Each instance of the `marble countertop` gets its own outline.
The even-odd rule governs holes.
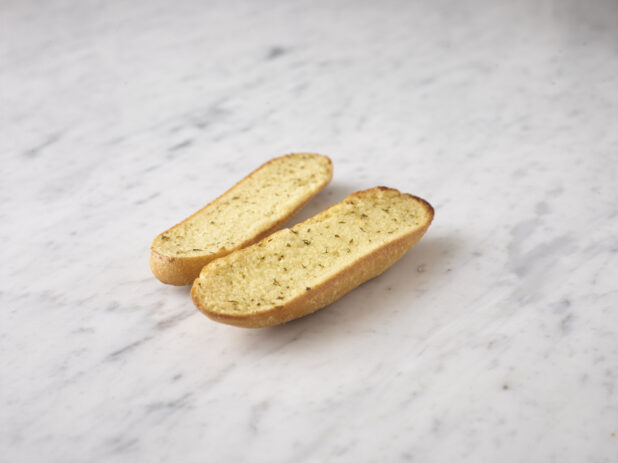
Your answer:
[[[618,455],[618,5],[612,1],[435,2],[281,1],[35,1],[7,2],[0,8],[1,228],[3,264],[0,282],[0,454],[6,462],[446,462],[616,462]],[[297,223],[359,189],[383,184],[427,198],[436,209],[435,222],[418,245],[386,273],[315,314],[279,327],[251,331],[218,324],[197,313],[185,287],[166,287],[151,276],[147,252],[154,236],[211,200],[268,158],[297,150],[328,154],[334,162],[334,181],[292,221]]]

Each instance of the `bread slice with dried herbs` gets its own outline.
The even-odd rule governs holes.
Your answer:
[[[280,230],[258,243],[217,260],[204,267],[194,283],[191,293],[195,305],[206,315],[215,321],[243,327],[262,327],[280,324],[311,313],[333,302],[366,281],[379,275],[405,254],[423,235],[431,223],[434,213],[432,206],[423,199],[385,187],[378,187],[352,194],[342,202],[293,227]]]
[[[162,282],[174,285],[186,285],[192,283],[204,265],[227,254],[255,243],[281,226],[329,183],[332,177],[332,162],[328,157],[309,153],[296,153],[274,158],[257,169],[222,195],[188,218],[157,236],[152,244],[150,252],[150,264],[153,274]]]

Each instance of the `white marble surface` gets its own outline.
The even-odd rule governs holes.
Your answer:
[[[614,1],[435,2],[283,1],[12,1],[1,4],[0,116],[0,212],[3,265],[0,281],[0,460],[10,462],[399,462],[618,462],[618,4]],[[293,151],[313,151],[331,155],[336,169],[332,184],[294,220],[305,218],[358,189],[384,184],[425,197],[436,207],[436,220],[423,240],[388,272],[316,314],[274,329],[246,330],[216,324],[195,311],[186,288],[167,287],[151,277],[147,256],[152,237],[216,196],[269,157]]]

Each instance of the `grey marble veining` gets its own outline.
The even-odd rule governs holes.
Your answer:
[[[0,213],[3,262],[0,284],[0,459],[13,462],[151,461],[300,462],[327,461],[614,462],[618,457],[618,228],[618,5],[613,1],[433,2],[284,1],[74,2],[5,2],[0,8]],[[383,184],[425,197],[436,207],[436,220],[423,240],[389,271],[315,314],[280,327],[247,331],[214,323],[195,311],[186,288],[166,287],[153,278],[147,265],[148,248],[155,235],[205,204],[270,157],[294,151],[314,151],[332,156],[335,179],[292,222],[303,220],[357,190]]]

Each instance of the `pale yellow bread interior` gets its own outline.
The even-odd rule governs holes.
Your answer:
[[[328,157],[309,153],[300,153],[278,157],[266,163],[215,200],[187,219],[157,236],[151,246],[150,263],[154,275],[165,283],[178,285],[191,284],[206,263],[256,242],[281,226],[296,212],[328,184],[332,176],[332,163]]]
[[[256,327],[275,325],[310,313],[336,300],[355,287],[383,272],[413,246],[425,232],[433,218],[433,208],[424,200],[389,188],[377,187],[350,195],[344,201],[293,227],[278,231],[258,243],[212,262],[204,268],[192,287],[192,297],[197,307],[212,319],[237,326]]]

